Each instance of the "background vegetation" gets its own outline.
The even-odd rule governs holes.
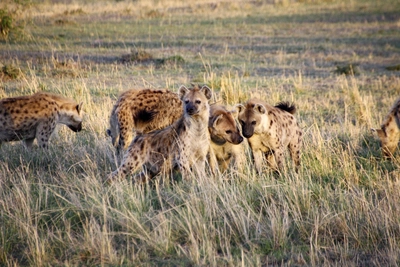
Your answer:
[[[61,126],[53,137],[48,151],[26,151],[20,142],[2,144],[0,151],[0,265],[11,266],[153,265],[182,266],[273,266],[277,265],[398,266],[400,251],[400,208],[399,157],[392,161],[382,160],[377,138],[370,133],[370,127],[378,127],[400,93],[400,2],[393,0],[273,0],[183,1],[179,0],[93,1],[72,0],[8,1],[0,3],[0,98],[23,95],[43,90],[62,94],[84,102],[84,130],[76,134]],[[255,174],[250,158],[243,173],[232,171],[217,177],[198,177],[172,185],[160,179],[149,185],[137,186],[130,179],[108,186],[101,185],[104,177],[116,168],[115,152],[105,133],[111,108],[119,93],[130,88],[166,88],[176,91],[179,85],[192,83],[209,84],[215,94],[215,101],[233,104],[245,101],[252,96],[261,98],[272,104],[281,101],[293,101],[298,107],[297,117],[305,134],[301,171],[295,175],[290,162],[282,176],[277,178],[267,171],[261,177]]]

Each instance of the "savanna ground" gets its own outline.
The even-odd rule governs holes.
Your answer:
[[[59,93],[84,102],[84,130],[76,134],[61,126],[53,137],[48,151],[26,151],[20,142],[2,144],[0,151],[0,265],[11,266],[97,265],[238,266],[396,266],[400,264],[400,210],[399,155],[392,161],[382,160],[377,139],[370,131],[370,127],[378,127],[400,93],[400,1],[346,0],[206,1],[155,0],[151,1],[89,1],[2,1],[0,14],[3,18],[0,43],[0,98],[45,91]],[[281,101],[293,101],[298,108],[297,117],[305,133],[301,171],[296,175],[290,161],[281,177],[276,177],[267,171],[258,177],[249,159],[243,172],[230,171],[216,177],[198,177],[171,184],[160,179],[149,185],[138,186],[129,179],[105,187],[101,182],[116,166],[115,151],[105,133],[111,108],[119,93],[130,88],[167,88],[174,91],[191,83],[207,84],[214,90],[215,100],[232,105],[256,96],[272,104]]]

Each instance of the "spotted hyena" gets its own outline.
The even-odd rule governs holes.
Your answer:
[[[385,158],[392,158],[395,151],[398,145],[400,137],[400,97],[395,103],[386,117],[382,124],[380,129],[372,129],[373,132],[376,132],[381,142],[382,152]]]
[[[32,95],[1,99],[0,102],[0,143],[11,141],[23,141],[27,148],[31,148],[33,142],[36,137],[39,147],[47,148],[49,139],[55,128],[57,123],[64,124],[68,126],[72,131],[77,132],[81,131],[82,127],[82,104],[77,104],[74,100],[66,98],[62,96],[43,92],[40,92]]]
[[[295,164],[297,172],[300,164],[300,151],[302,143],[302,131],[298,124],[296,119],[293,115],[296,110],[295,106],[285,102],[280,103],[276,106],[272,106],[258,99],[251,99],[245,105],[237,104],[238,112],[238,118],[242,128],[243,137],[247,137],[252,151],[254,163],[257,171],[261,173],[262,169],[263,155],[265,156],[270,167],[276,171],[282,170],[284,158],[284,150],[288,147],[291,157]]]
[[[225,106],[217,104],[213,104],[210,107],[209,130],[211,143],[210,141],[209,163],[212,171],[215,172],[218,164],[219,171],[224,172],[228,167],[232,159],[240,170],[244,161],[244,152],[241,144],[243,139],[234,117],[236,110],[228,110]]]
[[[168,126],[181,117],[183,113],[181,100],[177,94],[168,90],[162,89],[144,89],[140,90],[130,90],[125,92],[120,95],[112,110],[110,118],[110,127],[106,133],[112,138],[112,142],[118,152],[126,150],[133,138],[134,133],[141,134],[164,128]]]
[[[180,97],[183,102],[183,115],[171,125],[163,129],[136,136],[128,148],[118,169],[108,176],[107,182],[111,182],[117,179],[133,173],[143,167],[143,172],[137,176],[135,180],[142,180],[153,177],[161,172],[166,173],[176,170],[182,172],[183,176],[187,175],[191,168],[201,174],[204,172],[206,158],[209,148],[209,134],[208,130],[209,108],[208,100],[212,97],[211,90],[206,86],[201,87],[195,86],[189,89],[182,85],[179,90]]]

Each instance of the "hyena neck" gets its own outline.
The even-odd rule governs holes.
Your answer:
[[[208,127],[209,111],[207,110],[200,114],[194,115],[196,116],[191,116],[187,114],[186,113],[184,117],[185,119],[185,123],[188,128],[192,133],[200,138],[205,135],[209,135]]]

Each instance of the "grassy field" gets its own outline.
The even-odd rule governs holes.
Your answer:
[[[12,17],[11,24],[0,23],[5,30],[0,34],[0,98],[45,91],[59,93],[84,103],[84,130],[76,134],[61,125],[52,138],[48,152],[37,149],[28,152],[20,142],[2,144],[0,151],[0,266],[91,266],[95,265],[200,266],[400,266],[400,171],[399,152],[392,161],[382,159],[378,141],[369,128],[378,127],[400,93],[400,2],[393,0],[272,0],[184,1],[180,0],[92,1],[8,1],[0,3],[0,17]],[[152,184],[138,186],[129,179],[106,187],[101,181],[117,167],[114,147],[105,133],[111,108],[119,93],[132,88],[167,88],[174,91],[191,83],[207,84],[214,92],[213,100],[231,105],[244,102],[251,97],[258,97],[272,104],[282,101],[293,101],[299,110],[296,115],[305,134],[301,171],[296,175],[289,158],[283,175],[277,177],[266,170],[260,177],[256,174],[249,156],[244,172],[233,171],[214,177],[198,177],[172,185],[159,178]]]

